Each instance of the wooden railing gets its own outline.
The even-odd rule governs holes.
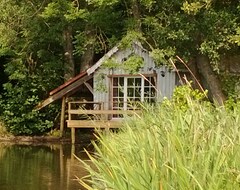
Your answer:
[[[122,119],[126,116],[138,115],[141,113],[140,110],[104,110],[104,104],[101,102],[84,102],[76,101],[74,102],[69,102],[68,107],[68,114],[67,127],[71,128],[72,130],[72,143],[75,143],[75,128],[119,128],[122,124]]]

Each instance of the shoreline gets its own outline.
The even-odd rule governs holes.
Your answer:
[[[6,143],[4,142],[11,143],[28,143],[32,144],[45,143],[71,143],[71,139],[70,138],[60,137],[42,136],[0,136],[0,143]]]
[[[0,135],[0,143],[4,143],[23,144],[63,144],[71,144],[71,138],[69,137],[65,137],[47,136],[23,136],[5,135]],[[92,140],[96,139],[92,133],[88,133],[90,134],[83,134],[77,138],[75,144],[82,144],[91,143]]]

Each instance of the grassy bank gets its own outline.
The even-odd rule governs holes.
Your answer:
[[[173,101],[167,101],[161,105],[144,107],[145,112],[141,117],[132,119],[126,122],[124,127],[117,133],[112,133],[105,135],[101,134],[99,138],[99,142],[95,144],[96,154],[90,157],[95,166],[94,169],[86,165],[91,174],[90,181],[86,179],[81,179],[81,183],[83,183],[87,189],[96,189],[133,190],[150,189],[154,190],[185,189],[213,190],[226,189],[240,189],[240,106],[236,104],[230,109],[225,107],[214,107],[210,103],[186,98],[184,103]],[[84,182],[92,185],[87,186]]]

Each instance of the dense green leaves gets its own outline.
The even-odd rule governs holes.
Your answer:
[[[73,62],[75,62],[75,75],[79,72],[82,63],[81,61],[90,46],[94,51],[94,62],[110,49],[118,43],[122,47],[128,47],[133,42],[141,42],[144,47],[150,51],[152,56],[159,65],[169,64],[169,59],[175,60],[176,55],[181,56],[185,61],[193,60],[199,55],[207,55],[211,61],[211,68],[223,75],[224,81],[230,81],[220,64],[221,55],[227,55],[238,54],[240,41],[240,6],[238,1],[234,0],[215,1],[211,0],[142,0],[138,1],[122,0],[92,0],[88,1],[82,0],[75,1],[71,0],[53,0],[41,1],[33,0],[29,1],[3,0],[0,5],[1,12],[0,19],[0,56],[7,56],[11,58],[4,65],[6,74],[9,80],[2,93],[1,108],[3,116],[9,127],[25,125],[26,129],[31,128],[32,124],[27,125],[34,117],[38,118],[35,122],[38,127],[47,120],[53,121],[55,109],[50,108],[42,113],[32,112],[32,108],[40,101],[48,96],[48,92],[62,83],[64,79],[64,66],[66,62],[66,40],[63,34],[71,27],[70,39],[73,46]],[[127,70],[133,72],[141,66],[141,60],[133,56],[127,63]],[[51,117],[45,117],[49,111],[52,113]],[[21,133],[31,134],[33,132],[27,131]],[[12,120],[8,114],[13,114]],[[49,129],[47,124],[45,130]],[[16,134],[19,129],[15,129]]]

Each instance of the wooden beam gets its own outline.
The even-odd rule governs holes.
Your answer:
[[[119,119],[117,120],[67,120],[67,126],[70,128],[117,128],[121,127],[123,120]]]
[[[94,76],[92,75],[87,75],[75,81],[67,86],[61,90],[57,92],[40,103],[35,108],[35,110],[39,110],[53,102],[59,99],[68,94],[72,91],[79,87],[80,86],[85,82],[89,80]]]
[[[92,94],[94,93],[93,90],[92,86],[88,83],[86,82],[84,82],[85,85]]]
[[[74,110],[68,110],[68,113],[71,114],[82,114],[89,115],[87,114],[97,115],[106,114],[110,115],[115,114],[129,114],[133,115],[136,114],[140,114],[141,112],[141,110],[89,110],[78,109]]]

